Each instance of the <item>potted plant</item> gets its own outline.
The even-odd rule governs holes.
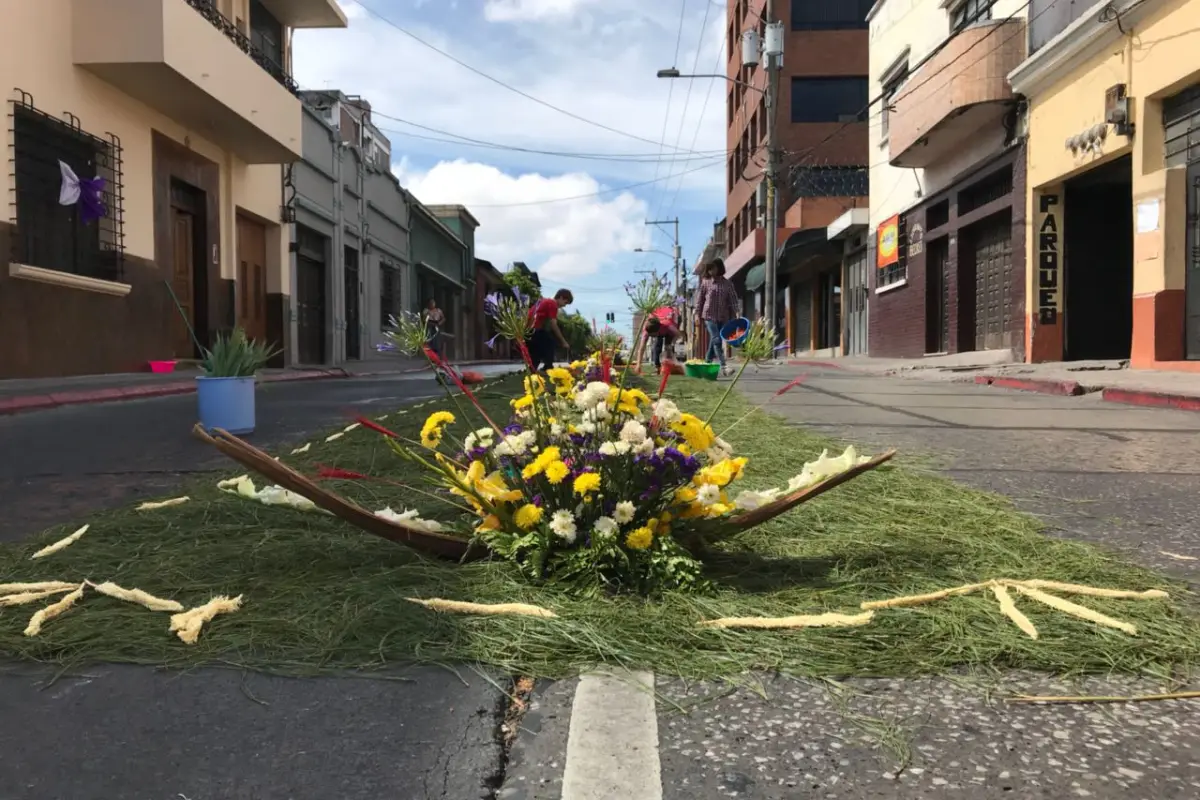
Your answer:
[[[256,373],[280,351],[262,342],[249,339],[240,327],[229,334],[218,334],[212,348],[203,350],[204,356],[200,364],[206,375],[197,377],[197,393],[199,420],[204,429],[220,428],[233,434],[244,434],[254,432],[256,419],[255,406]]]

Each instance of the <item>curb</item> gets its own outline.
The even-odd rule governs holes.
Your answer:
[[[1083,387],[1078,383],[1074,381],[1016,378],[996,376],[981,375],[975,377],[974,383],[978,385],[987,385],[992,387],[1063,396],[1076,396],[1084,393]]]
[[[798,366],[823,367],[845,371],[859,371],[833,361],[794,359],[790,359],[786,361],[786,366]]]
[[[1103,401],[1148,407],[1168,408],[1189,411],[1200,411],[1200,397],[1192,395],[1182,395],[1132,389],[1107,388],[1102,391],[1102,397]]]
[[[52,409],[63,406],[114,402],[162,397],[194,393],[196,389],[194,380],[161,384],[49,393],[35,395],[0,398],[0,416]],[[262,383],[280,383],[352,377],[351,373],[339,368],[263,376],[258,379]]]

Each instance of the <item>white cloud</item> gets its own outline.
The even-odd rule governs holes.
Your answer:
[[[484,18],[492,22],[507,22],[540,20],[557,17],[565,17],[578,12],[585,6],[598,1],[596,0],[487,0],[484,6]]]
[[[537,174],[509,175],[494,166],[462,160],[439,163],[427,172],[412,171],[404,162],[395,169],[399,178],[420,201],[431,204],[462,203],[482,223],[477,235],[477,254],[500,268],[517,259],[538,266],[539,273],[547,279],[561,281],[597,273],[608,258],[646,245],[648,237],[644,222],[647,211],[645,202],[626,192],[591,197],[605,188],[584,172],[549,177]],[[561,202],[538,202],[569,197],[580,198]]]

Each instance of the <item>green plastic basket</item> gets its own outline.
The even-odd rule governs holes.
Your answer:
[[[706,363],[698,364],[693,364],[689,363],[684,365],[685,375],[689,377],[702,379],[712,381],[716,380],[720,371],[720,365],[715,363],[711,364]]]

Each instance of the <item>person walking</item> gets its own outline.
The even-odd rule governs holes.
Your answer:
[[[425,326],[426,344],[437,356],[442,357],[440,335],[440,329],[445,323],[445,316],[443,311],[439,308],[435,299],[430,297],[422,314]]]
[[[669,359],[671,355],[671,346],[680,334],[678,312],[670,306],[662,306],[652,312],[645,324],[646,338],[653,338],[651,353],[653,363],[656,370],[661,371],[662,365],[662,356],[665,350]]]
[[[704,276],[698,288],[695,306],[697,315],[704,323],[709,340],[709,344],[705,359],[709,364],[719,360],[723,374],[729,375],[731,370],[726,361],[725,346],[720,334],[723,325],[737,317],[737,295],[733,284],[725,276],[726,271],[722,259],[714,259],[705,269]]]
[[[531,333],[527,345],[532,363],[532,367],[535,372],[548,370],[553,367],[556,347],[558,345],[569,351],[570,347],[564,336],[558,323],[559,310],[573,302],[573,295],[570,290],[564,288],[557,291],[553,298],[544,298],[536,302],[528,311]]]

